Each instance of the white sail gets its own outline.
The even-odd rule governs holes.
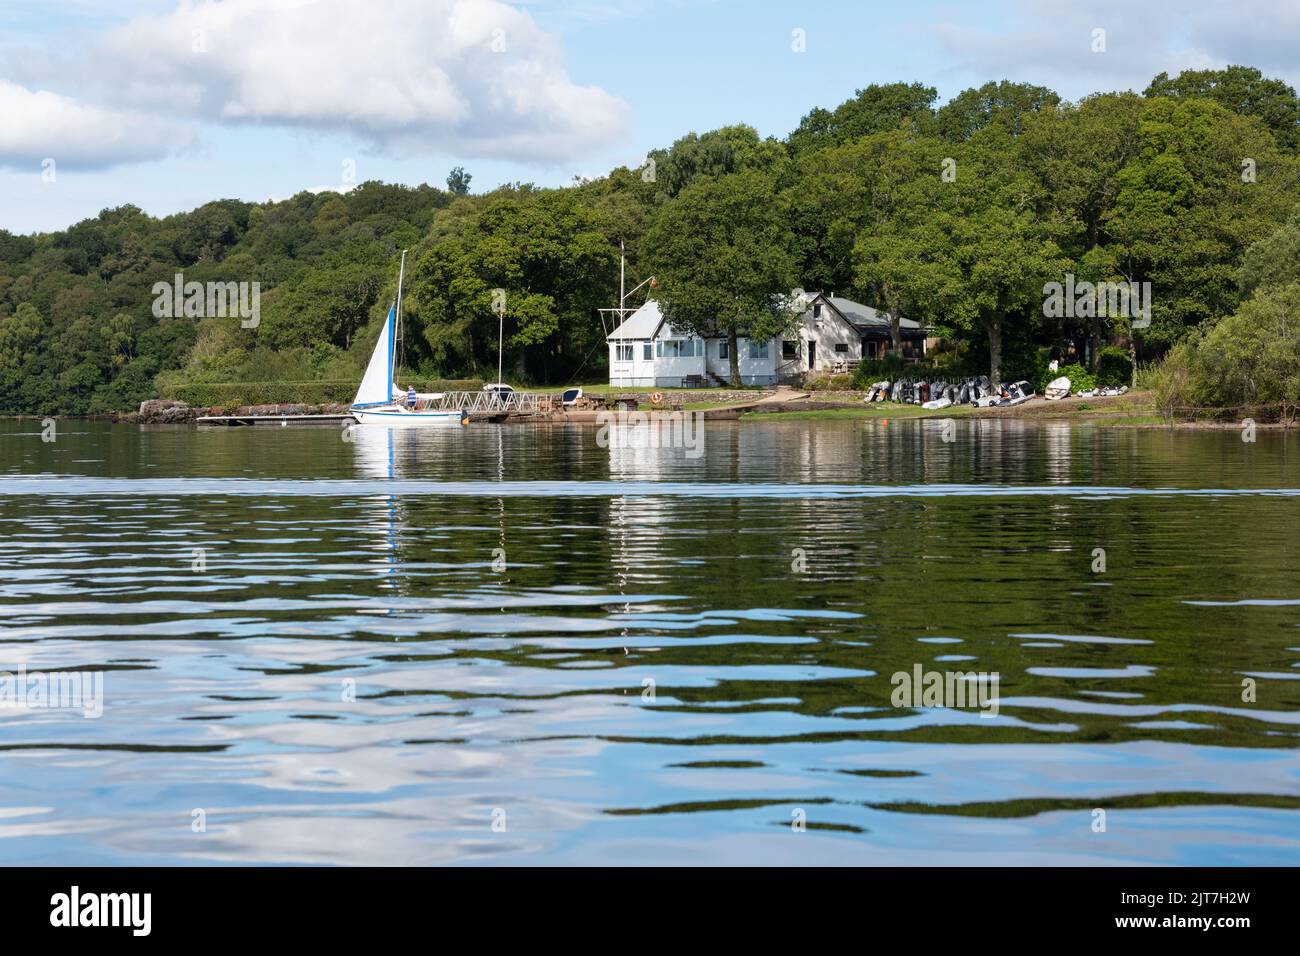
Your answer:
[[[392,382],[395,314],[394,308],[390,307],[390,311],[353,402],[353,406],[365,406],[388,405],[393,401]]]

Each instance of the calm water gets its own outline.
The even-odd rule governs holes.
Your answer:
[[[0,709],[0,863],[489,863],[1294,864],[1300,857],[1300,435],[1118,430],[994,421],[958,423],[951,443],[936,422],[711,423],[699,458],[682,449],[600,448],[595,428],[496,428],[398,433],[358,429],[350,443],[334,428],[201,430],[61,422],[57,442],[42,442],[38,422],[0,422],[0,670],[103,674],[102,717],[69,707]],[[996,671],[1000,684],[995,718],[974,707],[894,707],[892,674]]]

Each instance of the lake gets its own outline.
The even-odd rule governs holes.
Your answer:
[[[37,421],[0,421],[0,666],[10,683],[0,718],[0,862],[8,864],[1293,864],[1300,852],[1300,434],[1117,428],[1013,421],[748,421],[707,423],[699,447],[650,447],[634,433],[607,443],[595,427],[475,425],[463,430],[136,427],[61,420],[50,442]],[[59,700],[53,674],[79,678],[80,698]],[[946,696],[928,703],[920,692],[936,673]]]

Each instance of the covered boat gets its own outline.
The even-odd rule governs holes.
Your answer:
[[[1059,400],[1066,397],[1070,394],[1071,383],[1069,378],[1062,376],[1053,380],[1045,387],[1044,397],[1048,400]]]

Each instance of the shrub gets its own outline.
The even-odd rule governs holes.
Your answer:
[[[357,383],[353,381],[322,381],[318,382],[249,382],[172,384],[161,389],[161,397],[183,401],[193,407],[218,407],[231,409],[245,406],[269,404],[346,404],[351,402],[356,393]],[[412,380],[420,392],[453,391],[476,391],[484,384],[478,380],[451,380],[429,381]]]
[[[1045,369],[1041,371],[1035,384],[1038,393],[1042,394],[1049,383],[1056,378],[1063,376],[1070,380],[1072,394],[1097,387],[1098,378],[1078,363],[1073,363],[1068,365],[1060,367],[1058,371],[1052,372]]]
[[[1146,390],[1153,390],[1155,378],[1162,364],[1158,361],[1145,363],[1139,362],[1133,379],[1135,388]]]
[[[1215,410],[1225,414],[1249,410],[1260,418],[1293,414],[1300,401],[1300,317],[1296,313],[1295,299],[1300,295],[1300,283],[1293,283],[1264,292],[1243,304],[1237,312],[1173,348],[1150,377],[1158,407],[1169,416],[1190,409]]]
[[[1100,351],[1098,371],[1096,377],[1097,384],[1101,386],[1116,386],[1129,384],[1132,379],[1132,364],[1127,349],[1115,346],[1107,346]]]
[[[845,373],[837,374],[820,373],[815,375],[808,375],[804,380],[804,387],[813,391],[842,391],[854,389],[856,378]]]
[[[865,359],[859,363],[852,380],[852,387],[861,390],[869,387],[877,381],[924,377],[934,372],[934,366],[928,362],[912,362],[893,355],[888,355],[882,359]]]

